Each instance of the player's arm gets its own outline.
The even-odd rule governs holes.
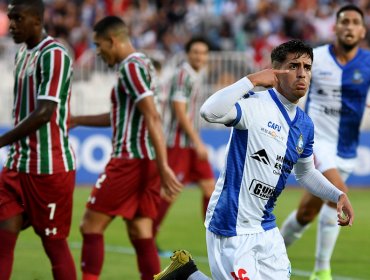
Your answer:
[[[238,110],[235,104],[248,92],[257,86],[270,87],[276,84],[277,80],[276,74],[288,73],[288,70],[267,69],[249,75],[241,79],[233,84],[218,91],[207,99],[201,108],[200,113],[201,115],[206,121],[216,123],[229,124],[235,121],[238,115]]]
[[[36,131],[43,125],[49,121],[55,110],[57,106],[56,102],[48,100],[38,100],[34,111],[19,123],[12,129],[4,134],[0,138],[0,147],[6,146],[23,138]]]
[[[338,224],[342,226],[352,225],[354,218],[354,212],[352,208],[351,204],[346,194],[337,188],[314,167],[313,155],[306,158],[300,158],[294,168],[295,175],[298,182],[303,186],[310,192],[316,196],[321,198],[324,200],[328,200],[337,204],[338,220]],[[345,214],[342,217],[342,211]]]
[[[92,115],[70,116],[69,127],[72,128],[78,126],[102,127],[108,127],[111,125],[110,114],[111,113],[102,113],[104,114]]]
[[[154,99],[152,95],[148,95],[137,102],[137,106],[140,111],[143,115],[148,128],[149,135],[153,144],[155,150],[156,156],[156,160],[158,168],[160,173],[162,185],[169,195],[174,195],[178,193],[182,188],[181,183],[177,179],[175,175],[168,165],[167,156],[166,143],[163,131],[161,122],[161,118],[155,106]]]
[[[207,159],[208,155],[207,150],[200,137],[196,130],[194,128],[191,121],[188,116],[186,112],[186,102],[173,100],[171,104],[175,113],[175,116],[181,128],[189,137],[194,144],[198,155],[200,159]]]

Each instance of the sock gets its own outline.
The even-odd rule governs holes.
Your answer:
[[[153,237],[155,238],[159,230],[161,224],[169,209],[171,205],[171,203],[163,199],[161,199],[158,209],[158,213],[156,218],[153,222]]]
[[[197,270],[188,277],[187,280],[210,280],[210,278],[201,272],[202,271]]]
[[[102,269],[104,258],[104,240],[102,234],[94,234],[83,234],[83,242],[81,258],[81,269],[83,273],[83,280],[94,280],[98,279]]]
[[[296,217],[297,211],[298,210],[294,210],[286,219],[283,223],[281,227],[280,231],[284,239],[284,240],[286,247],[290,246],[296,240],[301,238],[304,232],[309,226],[309,224],[304,226],[303,226],[298,222]]]
[[[315,271],[322,270],[330,269],[330,261],[340,229],[340,227],[337,223],[337,210],[334,208],[332,208],[326,204],[324,204],[320,212],[319,216],[317,234],[316,248],[316,252]]]
[[[14,257],[14,251],[18,235],[15,233],[8,231],[0,229],[0,279],[2,280],[6,280],[10,279],[10,275],[11,275]]]
[[[207,209],[210,198],[210,197],[203,196],[203,216],[205,219],[206,215]]]
[[[52,267],[53,280],[76,280],[77,278],[76,270],[75,266],[74,261],[67,243],[66,239],[60,239],[54,240],[46,238],[42,238],[42,243],[45,251],[51,263]]]
[[[136,252],[138,267],[141,276],[141,280],[152,280],[154,275],[159,273],[161,269],[160,268],[160,262],[155,243],[153,238],[148,238],[146,239],[139,239],[131,240]]]

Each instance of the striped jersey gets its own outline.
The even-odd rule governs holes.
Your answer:
[[[75,169],[75,162],[74,155],[68,137],[68,121],[70,114],[70,107],[71,85],[73,71],[72,68],[72,61],[65,48],[53,38],[48,36],[32,49],[27,49],[26,45],[21,46],[16,55],[15,62],[14,101],[13,112],[14,126],[19,123],[34,111],[38,100],[49,100],[57,103],[56,109],[49,122],[43,125],[36,131],[18,141],[13,143],[10,148],[5,166],[10,169],[14,169],[21,172],[36,174],[52,174],[69,171]]]
[[[271,89],[257,93],[249,92],[236,104],[237,116],[234,122],[229,125],[233,127],[226,150],[225,164],[221,172],[208,206],[205,224],[210,231],[218,235],[228,237],[232,236],[262,232],[276,227],[275,217],[273,211],[278,197],[285,187],[288,177],[299,158],[306,158],[312,155],[314,132],[313,123],[306,113],[296,106],[295,118],[291,120],[284,106],[279,99],[275,90]]]
[[[156,75],[154,67],[148,57],[141,53],[136,52],[130,55],[120,63],[118,73],[118,80],[111,92],[111,123],[113,130],[113,146],[112,157],[127,158],[144,158],[155,159],[155,152],[149,136],[148,128],[143,116],[137,106],[139,101],[148,96],[154,96],[157,107],[157,94],[156,89],[158,89]]]
[[[336,145],[332,148],[337,151],[337,155],[342,158],[353,158],[357,156],[356,151],[359,140],[359,129],[363,115],[366,103],[366,98],[370,85],[370,52],[366,50],[360,49],[354,58],[346,64],[342,65],[337,61],[333,51],[333,45],[325,45],[314,49],[314,61],[312,67],[312,77],[311,84],[306,105],[306,111],[312,119],[315,125],[315,138],[317,142],[324,141],[331,145]]]
[[[168,101],[169,114],[166,117],[167,124],[165,126],[166,130],[167,142],[167,147],[182,147],[180,148],[188,147],[192,145],[190,138],[188,136],[181,128],[172,105],[174,101],[182,102],[186,103],[186,111],[187,115],[191,121],[195,130],[199,130],[199,96],[201,88],[201,83],[202,77],[201,73],[197,73],[190,65],[189,63],[185,62],[176,72],[172,79],[170,89]]]

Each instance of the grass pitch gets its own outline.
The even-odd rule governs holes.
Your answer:
[[[334,279],[349,280],[370,280],[370,222],[368,212],[368,206],[370,195],[370,189],[351,189],[350,198],[356,213],[355,222],[352,228],[342,228],[332,261],[332,268]],[[195,258],[198,266],[206,274],[210,275],[207,260],[205,240],[205,230],[202,223],[201,206],[201,194],[197,188],[186,188],[171,210],[163,225],[157,241],[163,249],[170,250],[181,248],[189,250]],[[101,280],[113,280],[117,279],[134,280],[139,279],[136,264],[136,260],[131,246],[128,240],[125,226],[121,219],[116,218],[105,233],[106,253]],[[52,279],[49,262],[42,248],[40,241],[31,228],[21,233],[16,247],[14,267],[11,280],[47,280]],[[288,254],[292,264],[293,274],[291,279],[308,279],[307,274],[313,269],[315,245],[316,222],[307,231],[301,240],[288,249]],[[74,197],[73,223],[69,240],[77,267],[79,280],[81,278],[79,264],[81,241],[78,227],[90,189],[81,187],[76,189]],[[279,224],[297,205],[303,190],[287,188],[279,198],[275,212]],[[169,263],[169,258],[161,259],[163,268]]]

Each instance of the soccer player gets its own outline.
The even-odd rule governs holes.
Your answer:
[[[110,66],[118,65],[117,81],[111,92],[111,112],[99,115],[73,117],[71,122],[75,125],[94,126],[112,126],[113,132],[112,144],[113,148],[111,159],[97,181],[90,195],[80,228],[83,238],[81,265],[84,280],[98,279],[102,269],[104,252],[103,233],[115,216],[121,216],[126,223],[129,237],[136,252],[138,265],[142,280],[151,280],[154,274],[160,272],[160,264],[152,233],[152,220],[156,217],[161,183],[169,195],[175,194],[181,189],[181,185],[167,163],[167,158],[164,135],[162,130],[161,121],[155,102],[157,81],[154,68],[149,58],[135,50],[130,41],[128,28],[120,18],[113,16],[107,16],[94,25],[94,42],[96,46],[98,55]]]
[[[306,106],[307,112],[315,124],[315,139],[314,152],[316,168],[331,182],[344,192],[348,191],[345,182],[353,170],[357,156],[356,151],[359,140],[359,129],[365,106],[367,93],[370,87],[370,52],[359,47],[360,41],[365,37],[365,30],[363,12],[355,5],[346,5],[339,9],[336,15],[336,23],[335,27],[336,39],[334,43],[314,48],[315,59],[313,64],[311,85]],[[336,224],[336,212],[335,205],[331,202],[326,202],[312,194],[306,192],[303,196],[298,209],[292,212],[284,222],[281,229],[286,246],[290,246],[294,241],[301,237],[304,231],[319,213],[317,234],[316,257],[315,268],[311,279],[330,280],[331,276],[330,261],[339,232],[340,227]]]
[[[300,98],[304,96],[310,84],[313,55],[312,48],[297,39],[278,45],[271,53],[271,57],[273,69],[268,69],[252,74],[217,92],[204,103],[201,109],[201,114],[207,121],[219,123],[233,127],[227,149],[224,168],[217,182],[209,204],[205,223],[209,264],[214,279],[289,279],[291,269],[283,239],[277,227],[273,210],[279,196],[284,189],[289,174],[294,170],[297,180],[311,192],[324,199],[337,203],[338,223],[343,226],[352,224],[354,215],[351,205],[346,195],[329,182],[314,166],[313,155],[314,129],[312,121],[297,105]],[[184,251],[177,251],[172,258],[172,264],[154,279],[207,279],[200,276],[189,254]],[[267,90],[256,92],[251,91],[256,86],[273,87]],[[192,278],[193,273],[198,274],[196,278]]]
[[[198,115],[199,109],[199,101],[202,89],[202,73],[206,65],[208,58],[209,47],[208,43],[205,39],[198,37],[194,37],[187,42],[185,48],[187,60],[180,67],[173,76],[171,84],[166,115],[166,122],[167,148],[170,166],[183,184],[197,182],[203,193],[203,213],[205,215],[209,199],[214,189],[215,182],[213,172],[208,159],[207,149],[199,134],[199,123],[200,119]],[[174,199],[169,198],[163,194],[160,206],[159,213],[154,225],[154,233],[155,235],[162,221]]]
[[[0,279],[4,280],[10,278],[16,241],[21,230],[31,224],[36,234],[40,236],[45,251],[52,265],[52,272],[54,279],[76,279],[76,269],[66,240],[70,229],[72,209],[72,199],[75,180],[75,160],[68,138],[69,100],[70,101],[72,73],[72,61],[64,46],[43,32],[43,21],[44,5],[42,0],[11,0],[8,7],[9,27],[10,34],[16,44],[24,43],[17,52],[15,59],[14,105],[13,110],[14,128],[0,136],[0,148],[11,144],[6,163],[0,177]]]

